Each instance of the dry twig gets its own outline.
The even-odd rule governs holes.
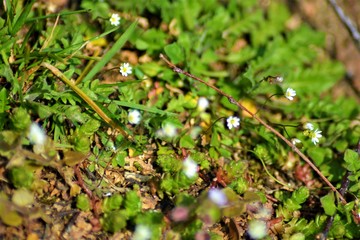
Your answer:
[[[346,16],[346,15],[340,6],[338,5],[336,0],[328,0],[329,3],[341,21],[349,32],[355,44],[359,51],[360,51],[360,34],[357,28],[354,24],[349,17]]]

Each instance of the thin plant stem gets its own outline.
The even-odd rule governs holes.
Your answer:
[[[271,178],[276,182],[281,185],[288,188],[291,187],[288,184],[284,183],[283,182],[279,180],[271,174],[268,170],[264,161],[261,157],[258,156],[258,157],[260,160],[266,172],[269,176]],[[255,154],[257,154],[253,151],[249,151],[251,152]]]
[[[160,54],[160,58],[175,72],[189,77],[197,81],[202,83],[211,88],[217,92],[221,95],[228,98],[229,102],[235,105],[240,109],[244,111],[270,131],[285,142],[289,146],[291,147],[293,151],[297,153],[304,161],[310,165],[310,166],[321,178],[338,196],[343,204],[347,203],[345,199],[338,191],[330,182],[312,162],[308,157],[304,154],[290,141],[286,138],[279,132],[272,127],[259,117],[253,113],[237,101],[230,95],[224,92],[218,88],[207,82],[179,68],[172,63],[162,54]]]
[[[88,72],[89,72],[93,65],[95,61],[93,58],[92,60],[90,60],[85,68],[75,82],[75,85],[78,85],[83,79]],[[95,51],[93,57],[98,57],[98,56],[100,52],[98,49],[96,50]]]

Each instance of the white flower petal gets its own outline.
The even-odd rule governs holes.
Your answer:
[[[132,73],[132,68],[129,63],[123,63],[120,67],[120,74],[121,72],[122,76],[126,76],[125,77]]]
[[[247,231],[251,238],[254,239],[259,239],[264,238],[267,234],[267,227],[266,222],[261,220],[258,220],[254,219],[256,220],[251,220],[249,223]]]
[[[204,111],[208,108],[209,104],[209,103],[208,99],[204,97],[200,97],[198,100],[198,104],[197,109],[202,112],[203,111]]]
[[[220,207],[225,206],[228,202],[227,196],[225,194],[222,190],[215,188],[211,188],[208,193],[209,199],[219,206]]]
[[[170,123],[166,123],[162,130],[163,130],[164,135],[168,137],[175,137],[177,135],[177,131],[176,127],[172,124]]]
[[[183,171],[185,175],[189,178],[194,178],[192,177],[196,176],[198,170],[198,166],[196,162],[190,157],[188,156],[183,162]]]
[[[312,131],[314,128],[313,124],[310,123],[306,123],[304,126],[304,128]]]
[[[120,18],[118,14],[112,14],[111,18],[110,19],[110,24],[114,26],[118,26],[120,23]]]
[[[291,101],[293,100],[296,95],[296,91],[294,89],[290,88],[288,88],[285,93],[285,97]]]
[[[320,142],[319,141],[319,140],[322,136],[321,131],[318,129],[314,130],[316,131],[311,132],[309,136],[310,136],[311,140],[314,144],[315,145]]]
[[[235,128],[239,127],[240,123],[240,118],[232,116],[231,116],[227,118],[227,125],[229,129]]]
[[[279,76],[275,77],[275,82],[280,83],[282,83],[284,79],[283,78],[282,76]]]
[[[140,224],[136,226],[134,234],[132,239],[135,240],[147,240],[151,239],[152,234],[151,230],[148,226]]]
[[[301,143],[301,140],[297,139],[298,138],[294,138],[291,140],[293,145],[297,145],[295,144]]]
[[[30,126],[30,130],[28,136],[30,142],[36,145],[44,145],[46,140],[46,135],[44,130],[36,123],[32,123]]]
[[[134,124],[139,124],[141,120],[141,113],[137,110],[131,110],[128,115],[128,119],[129,123]]]

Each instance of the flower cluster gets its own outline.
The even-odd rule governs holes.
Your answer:
[[[313,124],[309,123],[307,123],[304,125],[304,129],[305,129],[303,133],[304,135],[309,137],[314,144],[315,146],[318,142],[319,144],[319,140],[322,136],[322,131],[321,131],[318,129],[314,130],[314,128]]]
[[[309,123],[305,123],[307,124],[304,124],[304,129],[305,129],[303,133],[304,135],[309,137],[315,146],[316,145],[319,143],[319,139],[322,138],[322,131],[318,130],[320,129],[315,129],[314,131],[314,127],[313,124]],[[292,101],[296,95],[296,91],[295,90],[291,88],[287,88],[287,89],[284,95],[288,100]],[[296,146],[302,146],[301,142],[299,139],[295,138],[293,140],[292,138],[292,143]]]

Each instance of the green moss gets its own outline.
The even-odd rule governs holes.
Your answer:
[[[14,167],[10,169],[8,174],[10,182],[17,188],[21,188],[22,187],[26,188],[30,188],[34,180],[34,172],[26,167]]]
[[[16,107],[13,111],[13,115],[11,117],[12,124],[15,129],[19,131],[26,131],[30,125],[31,124],[31,120],[30,115],[26,109],[21,107],[17,108]]]
[[[116,210],[118,211],[114,211],[107,213],[104,214],[103,218],[101,218],[101,223],[104,230],[110,232],[114,233],[117,232],[126,227],[126,222],[128,217],[126,213],[126,211],[122,210]]]
[[[89,198],[88,197],[86,194],[80,194],[77,196],[76,203],[76,207],[80,209],[81,210],[85,211],[89,211],[91,207]]]

